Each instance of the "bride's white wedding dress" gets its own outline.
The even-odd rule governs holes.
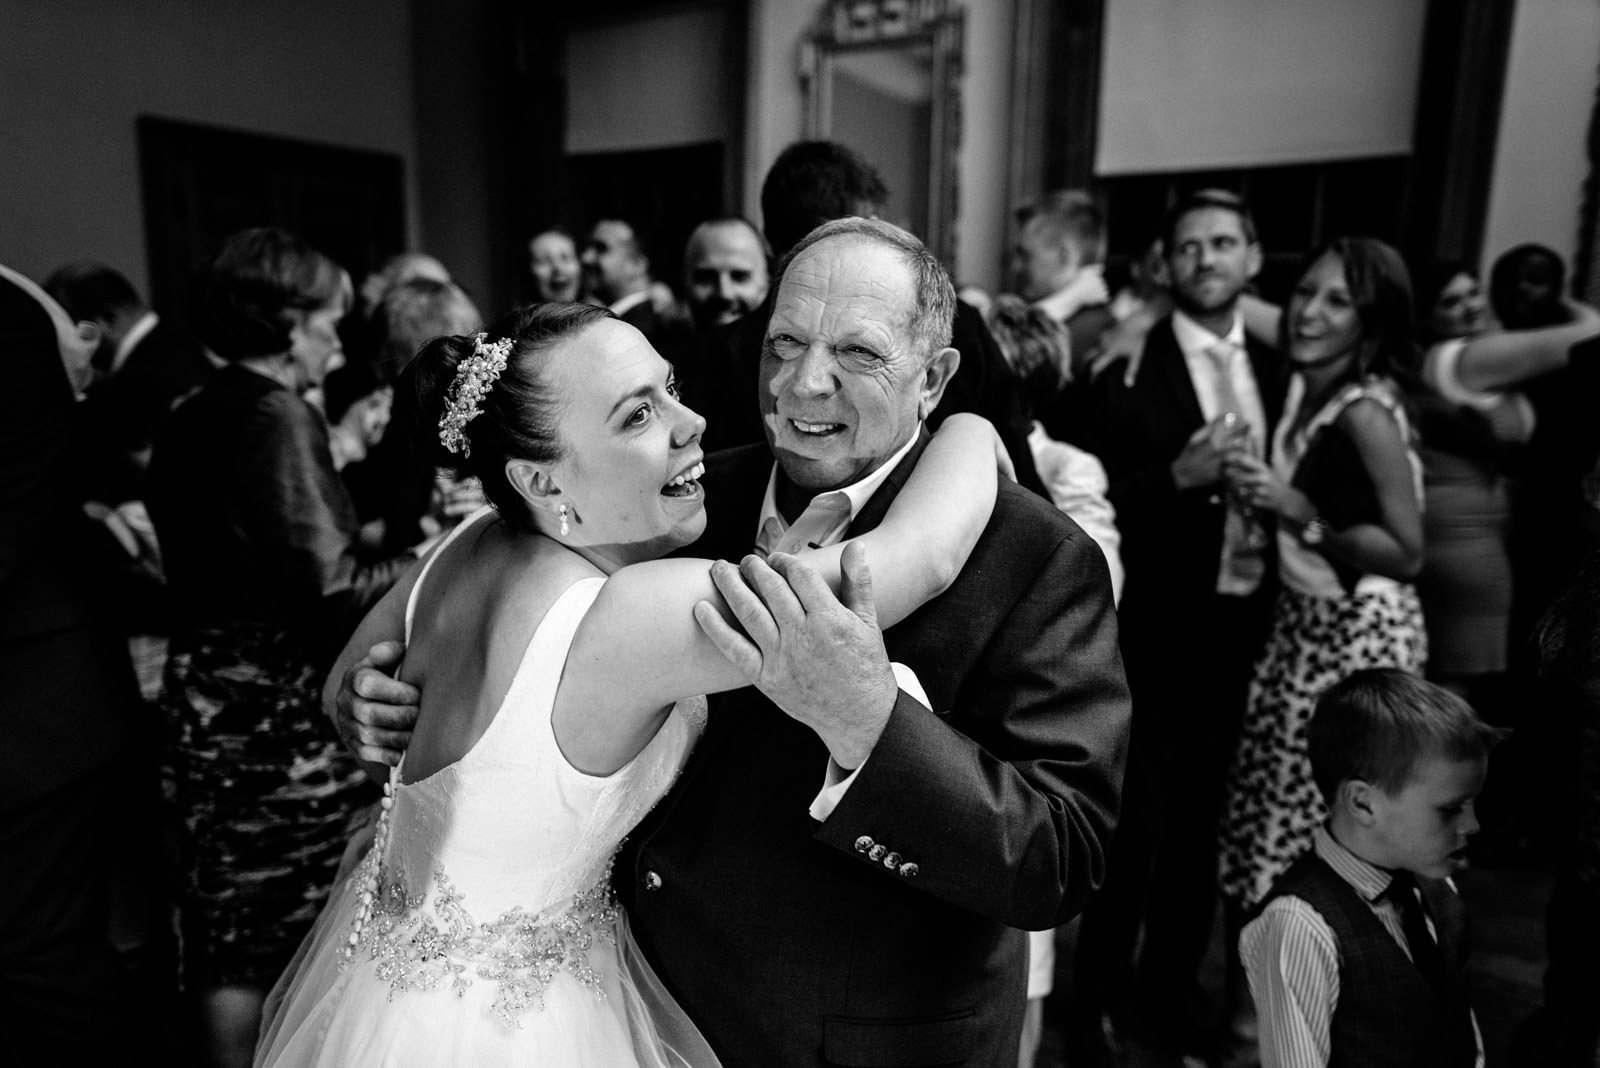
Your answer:
[[[554,693],[576,629],[604,582],[598,577],[577,581],[556,600],[534,634],[501,708],[475,746],[461,760],[416,783],[401,784],[401,768],[391,778],[371,850],[335,890],[297,957],[270,997],[257,1065],[432,1065],[694,1066],[716,1063],[708,1048],[641,959],[608,887],[611,858],[624,837],[669,788],[705,723],[704,698],[680,701],[651,742],[627,766],[606,777],[589,776],[569,765],[558,748],[550,719]],[[408,641],[417,592],[427,577],[422,571],[405,614]]]

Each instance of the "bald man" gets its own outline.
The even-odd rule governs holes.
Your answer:
[[[765,239],[748,220],[736,216],[703,221],[690,235],[685,250],[684,281],[688,304],[697,330],[734,322],[760,305],[767,295],[769,284],[769,254]]]

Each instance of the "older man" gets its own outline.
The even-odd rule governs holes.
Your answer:
[[[718,583],[763,645],[710,625],[712,637],[761,684],[714,701],[708,730],[675,787],[636,832],[615,865],[614,882],[646,954],[727,1065],[922,1064],[1015,1065],[1025,996],[1025,928],[1050,928],[1073,915],[1099,880],[1117,804],[1129,709],[1104,558],[1077,526],[1037,496],[1007,483],[968,564],[949,590],[881,637],[852,589],[844,603],[812,600],[802,618],[768,608],[782,598],[783,582],[758,559]],[[927,419],[960,358],[948,345],[955,298],[948,275],[915,238],[886,223],[852,217],[821,226],[798,244],[781,272],[760,369],[759,399],[768,441],[711,457],[704,483],[713,501],[706,536],[692,551],[729,558],[833,541],[877,523],[923,452]],[[344,680],[340,728],[368,737],[395,712],[352,697],[410,697],[408,689],[360,667]],[[779,650],[799,647],[812,652],[789,660]]]

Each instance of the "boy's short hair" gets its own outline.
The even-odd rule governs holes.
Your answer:
[[[1404,788],[1422,757],[1439,752],[1453,759],[1483,758],[1501,737],[1503,732],[1484,723],[1465,700],[1440,686],[1394,667],[1357,670],[1324,692],[1307,727],[1307,744],[1313,777],[1327,802],[1332,803],[1342,782],[1359,778],[1393,796]]]

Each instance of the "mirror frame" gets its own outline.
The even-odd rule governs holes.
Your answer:
[[[805,134],[808,139],[829,139],[832,123],[832,69],[835,57],[850,52],[931,44],[932,126],[930,137],[929,216],[927,232],[920,235],[929,249],[952,270],[955,262],[957,221],[959,209],[958,168],[962,126],[961,81],[964,71],[965,13],[954,0],[828,0],[801,44],[800,73],[805,101]]]

